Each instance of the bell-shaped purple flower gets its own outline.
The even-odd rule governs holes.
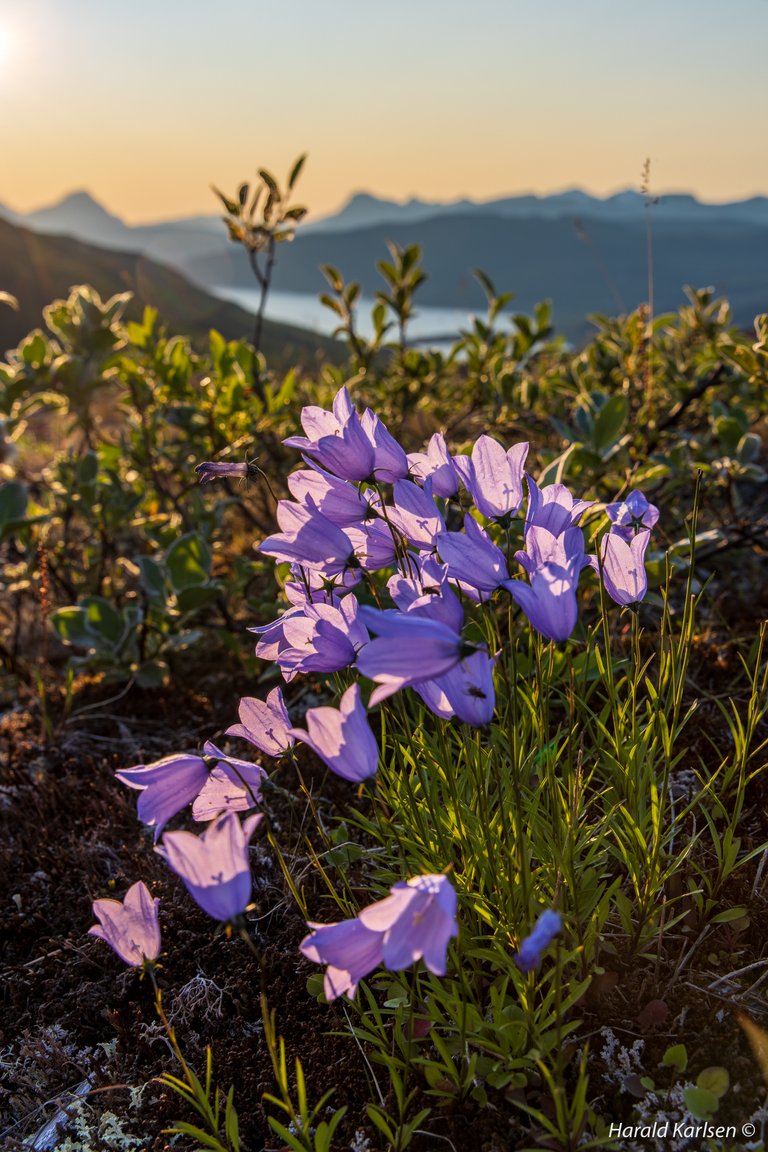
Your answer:
[[[468,513],[464,520],[465,532],[445,532],[437,537],[436,543],[440,557],[447,566],[449,577],[482,593],[491,593],[509,578],[505,557],[501,550],[496,546],[485,531]]]
[[[357,917],[366,928],[383,933],[383,964],[389,970],[398,971],[423,958],[427,969],[435,975],[445,975],[447,963],[447,949],[450,939],[458,935],[456,893],[446,875],[431,874],[414,877],[393,886],[388,897],[362,910]]]
[[[306,568],[294,562],[290,571],[291,579],[287,580],[283,588],[284,594],[289,603],[295,607],[303,608],[307,603],[327,603],[337,606],[342,596],[361,581],[363,575],[359,569],[348,569],[331,577],[327,577],[321,572]],[[266,632],[272,625],[268,625],[262,631]]]
[[[287,480],[288,487],[295,500],[308,507],[314,507],[331,522],[342,528],[356,526],[375,517],[380,500],[373,490],[360,491],[358,485],[342,480],[314,464],[311,468],[297,470],[290,474]]]
[[[545,910],[539,917],[530,935],[523,939],[518,953],[514,956],[515,962],[522,972],[527,973],[533,971],[539,967],[542,961],[544,951],[560,931],[562,926],[561,915],[553,910]]]
[[[370,478],[374,470],[375,458],[374,445],[368,437],[354,408],[345,386],[337,394],[334,400],[332,414],[313,405],[302,409],[301,418],[306,437],[290,437],[282,443],[300,449],[338,477],[354,482]]]
[[[529,575],[547,564],[552,564],[565,567],[577,564],[579,571],[589,563],[585,556],[584,532],[578,527],[567,527],[559,534],[553,534],[549,529],[533,524],[525,534],[525,549],[515,552],[515,558]]]
[[[430,439],[426,453],[411,453],[408,457],[412,478],[422,484],[429,478],[431,482],[433,495],[437,497],[451,497],[457,493],[459,482],[459,477],[442,433],[437,432]]]
[[[392,565],[396,557],[396,548],[392,529],[384,521],[376,521],[357,527],[346,527],[345,533],[352,544],[355,558],[361,569],[368,571],[375,571]]]
[[[504,586],[523,611],[533,627],[547,638],[556,641],[564,641],[570,636],[577,622],[578,612],[576,590],[581,565],[576,563],[568,567],[548,563],[532,572],[529,586],[522,580],[511,579],[504,582]]]
[[[223,478],[235,478],[244,479],[259,473],[259,469],[254,466],[253,462],[219,462],[205,461],[195,466],[195,471],[198,475],[201,484]]]
[[[506,451],[498,442],[488,435],[481,435],[475,443],[470,457],[454,457],[455,466],[480,513],[489,518],[502,519],[516,513],[520,507],[523,497],[522,483],[525,463],[529,447],[527,442],[519,443]]]
[[[328,672],[337,671],[353,663],[358,653],[368,641],[368,633],[359,618],[358,603],[354,595],[349,595],[339,602],[338,607],[327,604],[307,604],[302,613],[292,616],[285,624],[284,635],[288,645],[275,659],[287,680],[297,673],[311,671]]]
[[[495,694],[493,672],[496,660],[484,651],[477,651],[466,657],[435,682],[442,690],[454,714],[462,721],[476,727],[488,724],[492,720],[495,708]],[[424,685],[414,685],[415,690],[419,691]]]
[[[315,963],[328,965],[324,979],[324,995],[330,1002],[345,993],[350,1000],[354,997],[359,982],[382,964],[383,956],[383,933],[366,928],[357,918],[328,925],[308,923],[313,932],[302,940],[300,949],[305,958]]]
[[[222,813],[199,837],[184,831],[166,833],[155,851],[165,859],[171,869],[180,876],[191,896],[208,915],[219,921],[228,921],[244,912],[250,902],[252,881],[248,859],[248,842],[262,818],[262,814],[253,814],[241,823],[235,812]]]
[[[154,836],[156,841],[169,820],[196,798],[208,778],[208,770],[205,762],[200,756],[176,753],[149,764],[122,770],[116,773],[116,778],[129,787],[141,791],[137,807],[139,819],[146,825],[154,828]]]
[[[319,571],[329,577],[341,573],[351,564],[353,557],[353,546],[342,530],[314,508],[287,501],[279,501],[277,509],[277,520],[282,531],[266,538],[259,546],[259,552],[282,561],[296,562],[307,568]]]
[[[100,923],[89,928],[89,934],[104,940],[127,965],[141,968],[145,962],[153,962],[159,955],[161,944],[160,930],[158,917],[159,899],[153,899],[145,884],[139,881],[129,888],[122,903],[113,899],[99,899],[93,902],[93,912]]]
[[[203,749],[204,755],[217,762],[192,807],[192,818],[197,821],[209,821],[223,811],[245,811],[262,802],[261,785],[267,774],[260,765],[224,754],[211,741],[207,741]]]
[[[464,611],[459,599],[448,582],[448,568],[435,557],[424,557],[409,553],[405,567],[408,575],[396,574],[389,579],[387,587],[393,601],[401,611],[439,621],[455,632],[460,632],[464,623]]]
[[[612,524],[611,533],[620,536],[628,543],[639,532],[652,529],[659,520],[659,509],[648,501],[644,494],[639,490],[632,490],[624,500],[606,505],[606,512]]]
[[[343,695],[338,709],[331,707],[309,709],[306,714],[306,730],[295,728],[291,729],[291,734],[309,746],[332,771],[347,780],[358,782],[373,776],[377,772],[379,752],[378,745],[368,722],[366,712],[361,700],[359,684],[353,684]]]
[[[367,407],[361,419],[362,426],[374,449],[374,464],[373,475],[378,482],[392,483],[409,475],[408,459],[403,449],[391,434],[381,420],[371,409]]]
[[[268,695],[265,701],[255,698],[245,697],[240,700],[238,711],[240,722],[229,727],[226,731],[226,735],[241,737],[273,758],[279,758],[293,745],[294,739],[290,734],[290,720],[280,687],[275,687]]]
[[[408,480],[398,480],[393,486],[394,507],[387,509],[387,518],[407,539],[411,545],[420,551],[432,551],[437,535],[445,531],[445,522],[432,496],[430,480],[426,481],[423,488]]]
[[[440,621],[418,616],[413,612],[380,612],[364,606],[359,610],[367,626],[377,636],[359,653],[356,666],[361,673],[381,686],[372,693],[370,704],[373,705],[409,684],[437,677],[449,671],[462,657],[472,651],[474,647],[466,645],[458,633]]]
[[[647,592],[647,576],[645,568],[645,554],[650,537],[650,530],[646,529],[640,531],[627,542],[623,537],[612,531],[603,536],[601,543],[602,571],[603,582],[606,590],[613,600],[620,605],[628,605],[642,600]]]
[[[575,499],[565,484],[553,484],[540,488],[531,476],[526,476],[529,498],[525,524],[526,537],[532,527],[542,528],[557,537],[568,529],[576,525],[581,516],[595,502]]]
[[[394,885],[389,896],[361,911],[357,918],[330,925],[308,924],[312,931],[300,944],[301,951],[311,962],[328,964],[324,986],[326,997],[331,1000],[344,993],[353,998],[358,982],[382,964],[391,971],[398,971],[423,958],[428,970],[437,975],[446,974],[448,942],[458,934],[456,893],[445,875],[422,875]]]
[[[285,627],[291,619],[302,614],[307,602],[287,610],[284,614],[268,624],[259,626],[250,627],[246,630],[256,634],[260,637],[256,645],[255,654],[258,658],[272,662],[278,660],[281,653],[291,646],[285,638]]]
[[[449,719],[455,716],[464,722],[476,727],[491,723],[495,709],[495,693],[493,673],[497,657],[489,657],[485,651],[478,651],[466,657],[447,673],[435,679],[417,682],[411,686],[433,714],[443,719]]]
[[[233,771],[233,765],[215,767],[192,806],[192,818],[198,822],[208,822],[224,812],[243,812],[251,808],[262,799],[259,787],[265,775],[257,765],[250,765],[241,771]]]

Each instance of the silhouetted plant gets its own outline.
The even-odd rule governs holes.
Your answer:
[[[248,254],[250,264],[261,290],[260,300],[256,315],[253,340],[254,349],[260,353],[263,320],[275,259],[276,244],[294,239],[296,225],[307,215],[307,207],[290,204],[291,194],[307,158],[304,153],[293,163],[284,192],[267,169],[258,169],[259,181],[251,195],[251,185],[245,182],[240,185],[234,198],[229,198],[214,186],[213,190],[222,202],[227,214],[224,219],[231,240],[244,246]]]

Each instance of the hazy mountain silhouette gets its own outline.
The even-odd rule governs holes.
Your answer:
[[[755,197],[744,201],[722,204],[704,204],[688,193],[666,194],[654,199],[649,206],[644,194],[628,189],[602,199],[576,189],[546,196],[527,194],[480,202],[464,199],[448,203],[432,203],[413,198],[402,203],[376,197],[368,193],[355,193],[339,212],[307,225],[304,231],[343,231],[385,223],[412,223],[435,217],[462,214],[553,219],[578,216],[590,219],[640,221],[648,209],[655,220],[685,221],[690,220],[734,221],[768,225],[768,197]]]
[[[0,359],[5,350],[15,346],[33,328],[42,326],[41,310],[56,298],[65,298],[73,285],[90,283],[104,299],[120,292],[131,291],[134,295],[126,313],[129,319],[140,319],[146,305],[155,306],[168,332],[191,336],[197,346],[206,346],[210,329],[214,327],[228,339],[249,338],[253,331],[253,316],[235,305],[212,297],[175,270],[165,267],[137,252],[120,252],[89,245],[70,237],[43,235],[0,219],[0,289],[10,292],[19,301],[19,310],[0,308]],[[272,366],[286,369],[299,361],[310,366],[328,359],[339,362],[344,352],[338,343],[295,326],[264,321],[262,348]]]

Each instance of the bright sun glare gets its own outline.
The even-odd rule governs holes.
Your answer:
[[[12,54],[13,44],[13,38],[12,34],[7,27],[0,25],[0,66],[6,65],[10,60]]]

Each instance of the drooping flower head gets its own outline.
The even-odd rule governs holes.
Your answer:
[[[440,874],[427,874],[394,884],[386,898],[362,910],[358,918],[365,927],[383,933],[382,952],[384,967],[397,972],[422,958],[428,970],[436,975],[444,975],[446,971],[448,942],[459,933],[456,920],[457,902],[456,893],[447,876]]]
[[[445,875],[422,875],[394,885],[389,896],[362,910],[356,918],[331,925],[308,924],[312,931],[301,943],[300,948],[307,960],[328,965],[324,985],[326,998],[331,1000],[344,993],[350,998],[354,996],[358,982],[381,965],[393,971],[399,971],[422,958],[430,971],[437,975],[446,974],[448,941],[459,933],[456,918],[457,899],[453,887]]]
[[[553,484],[540,488],[533,478],[526,474],[529,498],[525,524],[526,538],[529,530],[534,527],[542,528],[556,536],[560,535],[568,529],[576,525],[585,511],[591,507],[594,502],[574,498],[567,486],[561,483]]]
[[[409,472],[409,462],[404,450],[388,430],[383,421],[368,407],[361,418],[361,424],[374,449],[374,464],[373,475],[378,482],[393,483],[408,476]]]
[[[437,535],[445,530],[445,523],[433,497],[431,481],[427,478],[423,488],[408,480],[399,480],[393,485],[394,506],[387,509],[387,520],[398,529],[415,549],[428,552],[432,551]]]
[[[260,470],[256,465],[255,461],[245,462],[219,462],[205,461],[195,466],[195,471],[198,475],[201,484],[224,478],[235,478],[244,479],[261,474]]]
[[[581,566],[578,562],[565,567],[555,564],[547,563],[532,572],[529,585],[522,580],[509,580],[504,582],[504,586],[523,611],[533,627],[548,639],[558,642],[568,639],[576,625],[578,614],[576,591]]]
[[[200,756],[176,753],[163,758],[148,765],[141,765],[116,772],[116,778],[128,786],[141,792],[137,807],[139,819],[145,824],[153,828],[156,841],[167,822],[175,815],[195,799],[208,779],[208,769],[205,762]]]
[[[294,743],[294,738],[289,734],[290,720],[281,690],[278,686],[268,694],[266,701],[251,697],[241,698],[238,710],[240,722],[229,727],[226,731],[226,735],[240,736],[271,757],[278,758]]]
[[[383,934],[365,927],[358,918],[325,925],[309,922],[308,927],[313,931],[300,943],[300,950],[307,959],[315,963],[328,965],[324,978],[324,995],[330,1002],[345,993],[351,1000],[354,996],[359,982],[382,964],[383,952]]]
[[[161,941],[158,915],[159,899],[153,899],[145,884],[139,881],[129,888],[122,902],[112,899],[99,899],[93,902],[93,912],[100,923],[89,928],[89,934],[104,940],[127,965],[141,968],[145,962],[153,962],[160,953]]]
[[[341,670],[354,662],[358,653],[369,641],[367,630],[359,618],[358,601],[354,595],[348,595],[338,602],[338,606],[321,603],[305,605],[301,613],[293,614],[285,622],[283,633],[286,644],[274,658],[287,680],[298,673],[307,671],[330,672]]]
[[[220,921],[228,921],[245,911],[250,901],[252,881],[248,859],[248,842],[262,818],[262,814],[253,814],[241,823],[236,813],[230,811],[222,814],[200,836],[184,831],[166,833],[162,841],[155,850],[181,878],[196,903],[211,917]]]
[[[360,697],[360,686],[354,683],[343,695],[338,709],[331,707],[309,709],[306,714],[307,729],[294,728],[290,730],[291,735],[308,745],[328,766],[333,772],[347,780],[358,782],[368,778],[376,773],[378,766],[378,745],[368,722],[366,712]]]
[[[295,500],[308,507],[314,507],[333,523],[342,528],[356,526],[375,517],[380,500],[373,490],[361,491],[358,485],[340,479],[314,463],[310,469],[300,469],[291,473],[287,480],[288,487]]]
[[[427,478],[431,479],[433,496],[448,497],[455,495],[458,489],[459,477],[442,433],[437,432],[430,439],[426,453],[410,453],[408,457],[412,478],[423,484]]]
[[[262,541],[257,550],[280,561],[295,562],[309,569],[317,571],[330,578],[342,574],[349,566],[354,566],[353,545],[343,531],[314,507],[281,500],[277,508],[277,520],[282,532],[271,535]]]
[[[464,520],[465,532],[446,532],[438,536],[436,542],[440,556],[447,566],[450,577],[480,593],[493,593],[509,576],[505,556],[471,515],[467,514]]]
[[[361,674],[375,681],[378,685],[371,697],[370,704],[374,704],[411,684],[441,676],[474,650],[476,646],[467,644],[455,629],[439,620],[409,612],[387,611],[381,612],[365,606],[359,609],[367,627],[378,635],[359,653],[357,667]]]
[[[192,818],[197,821],[208,821],[225,811],[245,811],[262,802],[261,786],[267,774],[260,765],[224,754],[211,741],[207,741],[203,749],[204,755],[216,764],[192,806]]]
[[[533,971],[539,967],[542,961],[544,951],[562,928],[562,920],[560,914],[553,910],[549,909],[541,913],[530,935],[522,940],[519,951],[514,958],[516,963],[520,970],[527,973]]]

